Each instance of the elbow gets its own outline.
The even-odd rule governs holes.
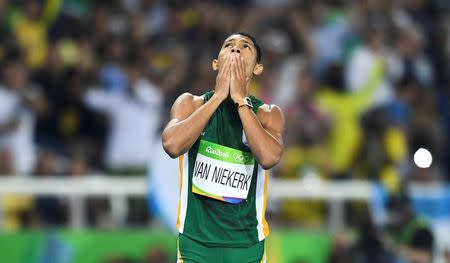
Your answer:
[[[181,155],[181,151],[180,149],[174,141],[168,138],[163,134],[162,139],[162,145],[165,152],[172,158],[176,158],[180,156]]]
[[[268,155],[260,159],[260,164],[264,170],[268,170],[274,167],[280,161],[281,157],[281,150],[279,154],[274,154]]]

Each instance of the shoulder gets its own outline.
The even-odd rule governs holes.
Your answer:
[[[184,106],[188,106],[199,107],[204,104],[204,100],[203,96],[194,95],[190,93],[186,92],[182,94],[176,99],[176,100],[174,104],[180,104]]]
[[[258,109],[257,114],[258,118],[263,126],[266,127],[283,129],[284,125],[284,116],[283,112],[280,107],[274,104],[262,104]]]
[[[191,94],[192,93],[185,93],[181,94],[175,101],[172,107],[171,112],[171,113],[173,117],[178,116],[183,116],[185,117],[189,115],[204,104],[204,100],[203,96],[199,96]]]
[[[281,117],[283,116],[283,113],[280,107],[274,104],[262,104],[258,109],[258,115],[268,115],[273,116],[273,115]]]

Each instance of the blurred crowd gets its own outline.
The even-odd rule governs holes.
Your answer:
[[[144,174],[162,127],[167,121],[171,105],[178,95],[187,91],[198,95],[214,88],[216,72],[212,71],[211,62],[216,56],[224,39],[232,32],[247,31],[255,36],[263,51],[264,74],[251,81],[251,93],[269,103],[277,104],[284,110],[286,121],[284,157],[274,171],[274,177],[294,179],[312,177],[337,180],[357,178],[381,183],[392,194],[398,193],[406,181],[431,181],[448,182],[450,178],[450,83],[448,78],[450,66],[450,2],[443,0],[248,0],[166,0],[120,0],[100,1],[78,0],[0,0],[0,174],[12,174],[46,176],[80,176],[100,171],[110,174]],[[310,225],[323,224],[323,203],[288,200],[279,208],[283,222]],[[415,167],[412,156],[418,148],[426,148],[432,153],[433,163],[429,169]],[[35,207],[64,207],[56,200],[37,200]],[[56,219],[37,211],[41,218],[66,222],[64,213]],[[31,202],[23,201],[23,207],[31,207]],[[99,208],[92,201],[94,212]]]
[[[18,0],[0,2],[1,26],[1,59],[2,63],[0,125],[0,171],[4,174],[84,174],[93,170],[124,173],[144,171],[160,129],[165,122],[173,100],[184,91],[200,94],[214,87],[215,75],[210,64],[225,37],[233,31],[247,31],[255,35],[262,46],[265,73],[252,82],[251,92],[268,102],[278,104],[284,109],[287,121],[285,158],[279,168],[279,176],[292,177],[313,172],[327,178],[349,178],[362,177],[393,182],[395,177],[448,179],[448,103],[447,58],[449,50],[447,21],[449,4],[444,1],[405,0],[401,1],[352,1],[340,0],[318,1],[167,1],[145,0],[86,1],[78,0]],[[416,170],[409,164],[411,155],[420,147],[428,148],[434,157],[433,169]]]

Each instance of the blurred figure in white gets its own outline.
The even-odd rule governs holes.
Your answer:
[[[44,112],[47,108],[46,103],[38,88],[30,83],[28,77],[28,72],[19,52],[11,52],[2,65],[2,82],[0,85],[0,157],[1,159],[0,172],[18,174],[28,174],[33,171],[36,157],[34,139],[35,118],[37,114]]]
[[[379,106],[386,105],[394,99],[394,94],[389,79],[396,67],[393,54],[388,49],[386,43],[386,30],[387,26],[382,18],[379,18],[370,20],[367,30],[364,31],[366,43],[354,51],[349,60],[346,70],[346,85],[348,90],[352,92],[359,91],[364,85],[370,77],[371,70],[380,58],[384,62],[386,71],[384,76],[384,80],[380,83],[374,95],[373,101],[371,106]]]
[[[128,11],[132,14],[138,14],[143,17],[144,23],[144,31],[147,36],[152,36],[158,34],[167,30],[168,24],[169,15],[169,11],[167,7],[167,1],[147,0],[121,0],[121,5]]]
[[[122,93],[107,91],[103,89],[91,89],[85,94],[84,101],[91,108],[105,113],[109,120],[109,131],[107,144],[104,157],[104,161],[107,169],[114,173],[140,173],[144,172],[152,154],[157,131],[159,127],[163,102],[163,96],[159,88],[145,78],[142,68],[134,58],[127,66],[127,70],[128,86],[126,92]]]

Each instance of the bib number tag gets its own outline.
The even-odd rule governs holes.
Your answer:
[[[242,151],[203,140],[201,140],[196,160],[193,171],[192,182],[192,191],[197,194],[230,203],[237,204],[247,199],[248,193],[252,179],[255,161],[254,157],[248,152]]]

